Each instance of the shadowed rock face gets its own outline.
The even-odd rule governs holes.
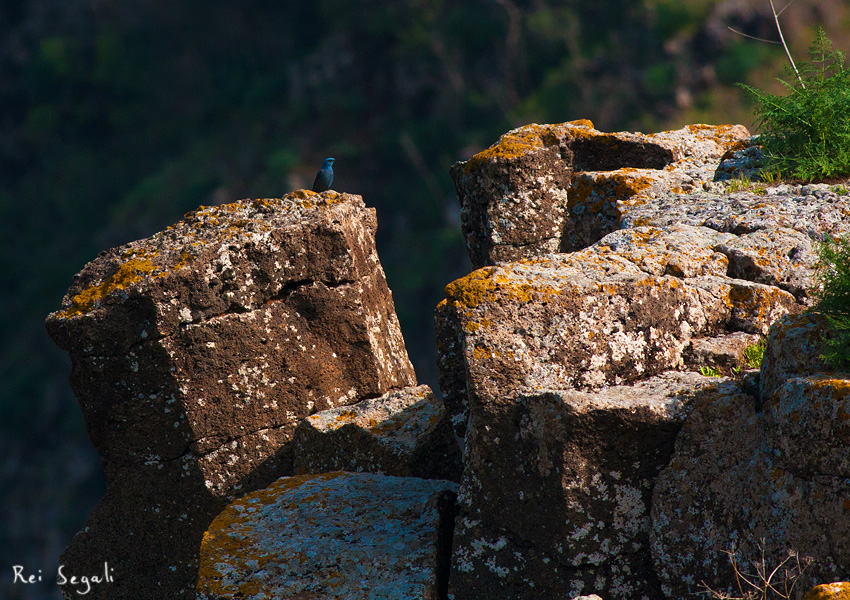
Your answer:
[[[651,496],[654,478],[669,460],[675,437],[694,397],[715,383],[698,374],[668,372],[633,386],[613,386],[597,392],[555,390],[523,391],[500,402],[485,402],[471,411],[467,442],[466,463],[455,530],[450,591],[454,599],[493,598],[542,600],[560,596],[568,598],[595,590],[604,598],[661,598],[660,588],[653,572],[649,545]]]
[[[812,352],[823,335],[822,323],[813,315],[782,318],[771,330],[762,371],[762,405],[758,411],[753,398],[726,386],[696,401],[679,437],[669,466],[658,476],[652,498],[652,550],[663,591],[670,598],[684,597],[704,583],[721,592],[736,593],[735,578],[725,552],[733,550],[743,572],[754,572],[756,562],[765,557],[770,571],[793,550],[814,560],[798,583],[795,594],[800,594],[815,584],[846,577],[850,561],[850,374],[827,371]],[[779,586],[785,581],[780,571]]]
[[[449,416],[444,406],[427,385],[387,393],[378,398],[364,400],[354,405],[329,409],[315,414],[303,420],[296,429],[294,438],[295,474],[323,473],[341,470],[374,473],[403,477],[459,481],[461,469],[461,449],[454,436]]]
[[[72,356],[71,382],[107,475],[107,494],[61,559],[71,573],[96,573],[106,559],[114,569],[114,586],[93,591],[105,598],[188,598],[194,595],[200,537],[216,513],[233,497],[292,472],[292,436],[298,421],[317,411],[356,402],[416,383],[374,244],[375,214],[356,196],[327,192],[321,195],[300,191],[281,199],[247,200],[219,207],[197,209],[172,227],[149,238],[104,252],[77,275],[60,309],[46,320],[50,336]]]

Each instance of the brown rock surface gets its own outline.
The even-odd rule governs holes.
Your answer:
[[[765,352],[760,382],[760,399],[763,404],[769,402],[781,387],[790,379],[830,370],[820,357],[823,351],[821,341],[827,332],[827,325],[824,319],[816,314],[808,312],[798,316],[786,316],[776,321],[771,328]]]
[[[573,595],[595,591],[606,597],[657,599],[660,593],[649,549],[649,515],[654,478],[668,461],[677,432],[685,417],[687,401],[723,380],[691,373],[657,375],[683,366],[694,341],[729,336],[730,331],[766,332],[774,317],[800,309],[791,294],[776,287],[727,277],[728,258],[716,248],[736,236],[700,227],[663,227],[641,227],[613,232],[586,249],[568,254],[554,254],[483,268],[447,286],[447,299],[438,309],[438,340],[463,358],[463,368],[449,374],[461,397],[446,396],[447,406],[466,407],[469,417],[450,588],[456,600],[498,595],[504,598],[548,598],[564,590]]]
[[[378,398],[364,400],[353,405],[328,409],[304,419],[295,430],[293,442],[294,450],[294,472],[298,474],[340,471],[368,472],[394,476],[459,481],[461,469],[460,446],[455,438],[447,410],[427,385],[387,393]]]
[[[597,592],[605,598],[660,598],[660,591],[653,574],[649,546],[649,511],[654,477],[668,461],[677,432],[695,398],[717,384],[717,379],[696,374],[668,372],[635,384],[609,387],[591,392],[572,390],[522,390],[511,396],[477,403],[471,410],[464,475],[459,500],[460,511],[455,530],[450,592],[456,600],[495,598],[523,600],[546,599]]]
[[[656,598],[662,593],[656,572],[662,559],[688,567],[669,567],[660,581],[675,598],[689,590],[692,554],[712,563],[705,580],[725,582],[724,556],[710,558],[698,532],[665,529],[675,518],[659,511],[651,559],[649,533],[650,491],[666,459],[653,453],[672,443],[685,416],[650,419],[653,393],[645,392],[664,371],[715,365],[727,374],[746,366],[745,349],[763,338],[778,319],[801,312],[810,300],[817,240],[850,230],[850,200],[837,187],[789,185],[738,190],[718,169],[719,160],[751,144],[744,128],[695,126],[655,135],[600,134],[587,121],[555,125],[532,125],[509,132],[490,148],[453,168],[469,252],[474,265],[488,265],[448,285],[436,312],[441,388],[460,435],[467,417],[465,456],[450,589],[456,599],[480,597],[541,598],[598,591],[603,597]],[[767,350],[760,394],[756,372],[736,383],[707,377],[715,391],[684,383],[680,391],[684,398],[701,397],[695,426],[729,426],[721,441],[701,439],[692,452],[724,467],[724,472],[690,470],[696,491],[670,487],[669,498],[726,519],[717,537],[740,535],[735,524],[756,514],[754,529],[782,540],[770,552],[792,539],[781,533],[800,524],[800,545],[824,560],[823,577],[843,561],[840,538],[817,543],[818,524],[838,517],[835,503],[809,509],[822,514],[807,521],[793,499],[840,496],[841,450],[824,439],[811,458],[801,459],[804,435],[815,435],[815,421],[841,417],[839,407],[796,417],[808,431],[789,430],[789,422],[775,423],[778,439],[770,441],[759,428],[770,419],[756,412],[767,388],[782,387],[783,408],[810,396],[841,405],[840,385],[781,379],[794,366]],[[605,434],[578,422],[567,398],[580,393],[603,399],[613,389],[631,401],[631,422],[602,400],[587,420],[611,425]],[[804,475],[784,480],[784,493],[766,479],[745,490],[752,465],[773,469],[778,464],[772,443],[795,455],[793,467],[776,467]],[[715,484],[738,483],[738,500],[712,496]],[[530,443],[529,422],[548,432],[537,445]],[[825,467],[833,478],[809,485],[808,476]],[[623,506],[635,508],[628,532]],[[687,545],[687,535],[696,538],[694,553]],[[705,498],[714,498],[719,508],[707,506]],[[554,427],[543,416],[557,414]],[[653,449],[640,445],[652,439]]]
[[[532,388],[581,389],[625,383],[684,366],[683,350],[695,339],[736,330],[766,332],[772,320],[790,311],[799,311],[792,295],[778,288],[723,276],[728,264],[726,257],[712,248],[726,237],[709,229],[696,227],[640,228],[616,231],[583,251],[552,255],[480,269],[446,286],[447,301],[438,308],[438,339],[455,354],[462,352],[463,366],[446,375],[453,382],[466,381],[444,390],[448,407],[459,407],[480,397],[508,396],[522,385]]]
[[[282,199],[249,200],[191,212],[178,224],[149,238],[104,252],[77,275],[60,309],[46,320],[50,336],[72,356],[71,382],[107,475],[107,494],[61,558],[71,572],[92,572],[107,559],[115,569],[113,589],[96,589],[91,597],[141,599],[193,597],[199,539],[213,517],[232,497],[292,471],[292,452],[289,443],[297,423],[308,414],[414,384],[414,374],[404,347],[391,296],[374,248],[375,214],[355,195],[298,191]]]

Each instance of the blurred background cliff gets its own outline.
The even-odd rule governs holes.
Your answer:
[[[59,598],[53,579],[60,554],[105,490],[102,474],[68,383],[69,361],[44,332],[43,318],[58,307],[73,275],[100,250],[155,233],[197,206],[279,195],[309,185],[325,156],[336,157],[334,189],[359,194],[378,211],[378,248],[419,381],[437,388],[432,313],[445,284],[469,271],[449,167],[491,144],[508,129],[532,122],[546,123],[588,118],[601,130],[659,131],[698,122],[753,124],[751,107],[736,81],[778,91],[786,60],[781,47],[745,39],[727,27],[761,38],[778,38],[767,0],[468,0],[316,1],[291,0],[0,0],[0,463],[0,596],[7,598]],[[803,59],[817,27],[822,24],[838,49],[850,49],[850,5],[844,0],[797,0],[782,15],[783,30],[795,56]],[[44,584],[11,586],[13,564],[44,573]]]

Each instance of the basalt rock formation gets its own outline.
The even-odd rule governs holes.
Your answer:
[[[301,191],[280,199],[251,200],[194,211],[174,226],[151,237],[104,252],[77,275],[61,306],[46,322],[51,337],[72,356],[71,383],[107,476],[107,493],[61,559],[68,572],[81,574],[101,572],[106,560],[114,570],[114,585],[93,588],[92,597],[150,600],[195,597],[200,539],[214,517],[231,499],[293,472],[293,433],[301,420],[320,410],[352,404],[415,384],[389,290],[374,247],[375,213],[356,196],[327,192],[320,195]]]
[[[604,598],[677,598],[701,591],[700,582],[731,592],[735,581],[725,553],[735,541],[741,564],[751,564],[761,550],[777,565],[789,546],[816,559],[804,582],[813,583],[847,575],[850,565],[843,541],[850,523],[844,469],[850,460],[850,442],[834,424],[850,406],[848,375],[828,373],[810,358],[794,359],[817,344],[777,323],[800,313],[811,303],[818,240],[850,231],[850,201],[842,188],[825,185],[760,187],[724,182],[751,167],[757,155],[742,126],[695,126],[660,134],[602,134],[585,121],[547,126],[532,125],[507,133],[496,145],[453,167],[469,254],[478,270],[446,287],[446,300],[437,307],[437,332],[444,399],[466,439],[448,597],[460,600],[494,597],[529,600],[597,593]],[[748,369],[745,349],[773,331],[762,374]],[[818,449],[804,448],[803,439],[818,440]]]
[[[300,191],[284,197],[199,209],[165,232],[104,253],[81,272],[47,329],[72,356],[72,383],[108,477],[108,493],[62,559],[80,572],[101,570],[106,557],[115,564],[114,584],[95,598],[414,598],[445,600],[586,598],[660,600],[685,597],[703,588],[735,592],[728,551],[746,568],[762,558],[777,565],[791,548],[813,559],[796,591],[850,575],[850,374],[832,372],[817,358],[825,324],[810,312],[819,241],[850,232],[850,197],[841,185],[748,185],[739,178],[758,168],[759,150],[743,127],[695,125],[661,134],[601,133],[588,121],[517,128],[452,171],[462,208],[462,225],[475,271],[449,285],[435,315],[442,398],[415,382],[374,245],[375,217],[358,196]],[[753,355],[766,346],[760,369]],[[821,586],[816,595],[846,588]]]

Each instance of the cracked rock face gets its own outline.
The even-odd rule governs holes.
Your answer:
[[[813,560],[795,589],[801,592],[818,583],[844,577],[850,568],[850,380],[847,374],[810,370],[811,362],[802,361],[791,371],[787,364],[770,366],[767,361],[779,356],[791,357],[811,353],[820,332],[811,315],[784,318],[772,329],[762,373],[762,406],[733,386],[721,386],[697,400],[676,441],[672,459],[656,480],[652,501],[652,549],[655,569],[667,598],[684,598],[701,590],[703,582],[716,591],[737,594],[734,575],[726,552],[734,551],[742,572],[755,573],[757,561],[764,559],[769,571],[787,557],[789,548]],[[766,372],[777,371],[765,381]]]
[[[190,212],[181,222],[154,236],[104,252],[77,275],[60,308],[47,319],[48,333],[72,358],[71,382],[107,475],[107,494],[62,558],[71,572],[87,573],[107,559],[116,570],[109,598],[192,598],[197,572],[197,547],[210,520],[234,495],[264,485],[292,469],[291,439],[298,421],[317,411],[349,404],[415,383],[387,285],[374,248],[375,214],[355,195],[298,191],[282,199],[249,200]]]
[[[736,168],[728,161],[752,146],[744,127],[694,125],[663,134],[602,134],[586,121],[552,125],[530,125],[507,133],[495,145],[451,169],[462,208],[462,223],[472,263],[480,269],[446,286],[446,299],[435,309],[441,386],[457,435],[466,436],[450,588],[454,600],[490,597],[529,599],[597,593],[606,598],[677,598],[699,591],[693,572],[722,587],[731,581],[714,541],[740,540],[743,534],[775,536],[770,552],[795,541],[823,561],[822,577],[846,570],[846,505],[846,443],[833,444],[824,431],[845,413],[847,387],[821,372],[812,343],[768,345],[760,378],[752,371],[737,382],[679,372],[676,392],[670,391],[670,371],[715,369],[725,374],[742,373],[767,333],[793,341],[805,336],[794,328],[781,327],[810,304],[819,240],[850,232],[850,197],[842,185],[746,185],[727,181]],[[672,455],[679,428],[693,420]],[[835,534],[824,535],[824,523],[838,522]],[[806,447],[807,436],[820,441],[818,450]],[[831,478],[808,483],[830,470]]]
[[[577,250],[593,243],[619,226],[623,211],[619,204],[640,204],[649,195],[662,190],[691,191],[699,182],[710,180],[721,156],[749,134],[743,126],[718,126],[692,125],[679,130],[652,134],[622,132],[606,133],[596,130],[590,121],[583,120],[551,125],[528,125],[508,132],[493,146],[452,167],[451,173],[461,205],[462,226],[472,264],[477,267],[535,256],[549,252]]]
[[[668,462],[675,437],[692,401],[718,380],[693,373],[667,372],[634,385],[613,386],[597,391],[526,389],[509,398],[485,400],[471,410],[461,491],[453,547],[450,599],[502,598],[516,600],[545,600],[598,592],[603,598],[661,598],[649,553],[650,501],[654,477]]]
[[[613,232],[582,252],[555,254],[480,269],[446,287],[447,299],[438,310],[438,339],[463,361],[448,381],[466,381],[445,390],[447,408],[469,413],[450,589],[456,599],[476,598],[480,590],[508,590],[504,598],[548,598],[563,589],[574,595],[597,592],[605,598],[660,598],[649,547],[651,495],[655,477],[667,463],[690,400],[719,380],[694,373],[669,373],[684,367],[697,342],[737,331],[765,333],[774,318],[799,309],[792,295],[778,287],[727,277],[728,257],[718,249],[735,236],[700,227],[641,227]]]

